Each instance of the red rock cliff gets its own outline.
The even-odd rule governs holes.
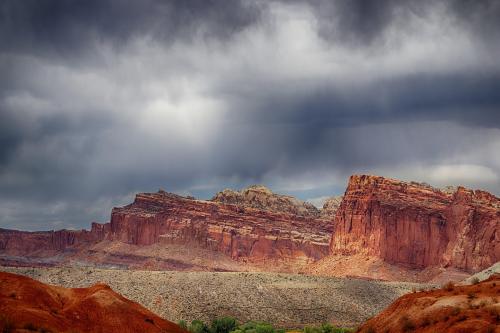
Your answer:
[[[69,230],[45,231],[29,232],[14,230],[0,229],[0,252],[12,255],[23,255],[32,254],[37,252],[50,251],[61,251],[71,247],[98,241],[104,239],[104,232],[95,232],[99,229],[94,230],[94,224],[104,227],[105,225],[94,223],[91,231],[83,230]]]
[[[247,205],[229,204],[213,201],[196,200],[160,191],[156,193],[143,193],[136,196],[134,203],[125,207],[113,209],[111,218],[109,239],[139,245],[147,245],[155,243],[194,243],[229,255],[234,259],[257,261],[268,259],[308,262],[318,259],[328,254],[332,228],[332,219],[322,219],[309,216],[259,209]]]
[[[331,242],[331,253],[336,254],[362,254],[379,257],[387,262],[417,268],[432,266],[454,267],[468,271],[478,271],[491,265],[500,260],[500,199],[484,191],[475,191],[460,187],[453,193],[436,189],[425,184],[404,182],[376,176],[355,175],[350,178],[344,198],[335,216],[335,227]]]

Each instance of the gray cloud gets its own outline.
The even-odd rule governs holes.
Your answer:
[[[166,1],[148,0],[139,2],[110,0],[72,1],[59,1],[55,0],[43,1],[30,0],[21,2],[17,1],[4,1],[0,6],[0,36],[3,42],[1,47],[3,51],[58,58],[58,62],[68,57],[85,62],[86,57],[92,58],[103,44],[107,44],[121,52],[121,46],[136,38],[147,37],[166,43],[171,43],[178,39],[191,39],[198,35],[204,38],[227,39],[233,34],[258,21],[260,16],[260,8],[252,2],[236,1],[227,2],[215,0],[211,1],[194,0],[182,1]]]
[[[451,181],[500,193],[500,161],[496,153],[500,147],[500,49],[496,46],[498,5],[493,1],[263,1],[151,1],[144,2],[100,1],[81,2],[37,1],[3,1],[0,8],[0,58],[0,227],[43,229],[66,227],[87,227],[91,220],[107,220],[111,206],[125,204],[137,191],[153,191],[161,187],[172,191],[206,197],[223,188],[264,182],[276,190],[311,199],[343,192],[347,175],[357,172],[379,173],[387,176],[426,181],[441,186]]]

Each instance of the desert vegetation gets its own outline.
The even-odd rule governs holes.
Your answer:
[[[317,326],[307,326],[303,328],[290,328],[286,329],[282,328],[275,328],[273,324],[265,322],[251,321],[240,323],[233,317],[221,317],[213,320],[210,325],[200,320],[194,320],[188,325],[186,321],[182,320],[178,322],[178,325],[186,329],[191,333],[284,333],[288,332],[292,333],[344,333],[353,332],[354,330],[350,328],[337,327],[327,323]]]

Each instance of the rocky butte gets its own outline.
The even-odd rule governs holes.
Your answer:
[[[344,198],[335,216],[335,227],[331,244],[331,254],[362,254],[379,257],[386,262],[418,269],[434,266],[453,267],[469,272],[476,272],[492,265],[500,259],[500,199],[487,192],[459,187],[452,193],[433,188],[425,184],[412,182],[408,183],[376,176],[355,175],[350,178]]]
[[[333,227],[332,219],[320,218],[320,211],[313,206],[291,197],[274,194],[263,186],[252,186],[240,192],[228,190],[216,194],[212,200],[208,201],[186,198],[165,192],[139,194],[131,205],[113,209],[107,239],[138,245],[150,245],[156,243],[167,244],[193,244],[225,254],[235,260],[258,262],[269,260],[275,260],[291,263],[305,263],[314,261],[328,254],[331,235]]]
[[[99,242],[116,242],[138,247],[148,247],[154,245],[166,248],[179,245],[189,248],[197,247],[221,253],[234,261],[267,266],[272,261],[276,268],[285,271],[294,270],[327,255],[333,227],[333,216],[320,215],[320,210],[310,204],[289,196],[275,194],[263,186],[252,186],[241,191],[225,190],[216,194],[212,200],[197,200],[191,197],[184,197],[160,190],[156,193],[139,193],[132,204],[112,209],[110,224],[93,223],[90,231],[74,231],[22,232],[10,230],[0,230],[0,251],[3,255],[4,263],[16,264],[15,260],[23,260],[28,257],[39,258],[48,257],[62,251],[69,252],[80,251],[77,257],[86,256],[81,252]],[[10,256],[8,261],[5,255]]]
[[[38,262],[59,265],[62,258],[90,262],[94,256],[99,256],[99,264],[111,263],[117,257],[127,257],[127,264],[145,265],[144,249],[152,249],[147,260],[154,259],[160,251],[176,248],[183,265],[160,266],[160,269],[191,269],[190,265],[201,258],[214,261],[227,260],[226,270],[268,270],[288,272],[302,270],[313,274],[340,275],[351,274],[344,269],[361,267],[374,258],[384,265],[403,271],[423,270],[434,267],[458,270],[469,273],[477,272],[500,260],[500,199],[487,192],[460,187],[441,190],[422,183],[406,182],[376,176],[356,175],[350,177],[344,198],[330,198],[321,209],[292,197],[273,193],[263,186],[252,186],[241,191],[225,190],[216,194],[211,200],[199,200],[161,191],[154,193],[140,193],[130,205],[112,209],[110,222],[105,224],[93,223],[90,231],[58,231],[29,233],[9,230],[0,230],[0,263],[15,265],[29,265],[32,258],[37,258]],[[397,278],[378,274],[380,265],[359,275],[378,278]],[[120,247],[121,255],[99,254]],[[195,248],[201,250],[192,257],[181,257]],[[343,267],[337,257],[351,258]],[[215,266],[208,264],[203,270],[213,270]],[[131,251],[139,251],[141,256],[132,255]],[[168,260],[173,259],[170,252],[166,255]],[[402,274],[397,279],[407,279]]]

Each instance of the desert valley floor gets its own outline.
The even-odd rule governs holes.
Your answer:
[[[359,325],[382,310],[400,296],[414,290],[433,287],[433,285],[402,282],[387,282],[345,278],[323,277],[292,274],[261,273],[142,271],[114,270],[87,268],[18,268],[0,267],[0,270],[28,276],[45,283],[67,287],[87,287],[99,282],[104,282],[122,295],[143,305],[150,310],[168,320],[176,322],[180,320],[190,321],[198,319],[208,322],[215,317],[232,316],[243,322],[254,320],[270,322],[279,327],[293,328],[330,322],[346,327],[353,327]]]

